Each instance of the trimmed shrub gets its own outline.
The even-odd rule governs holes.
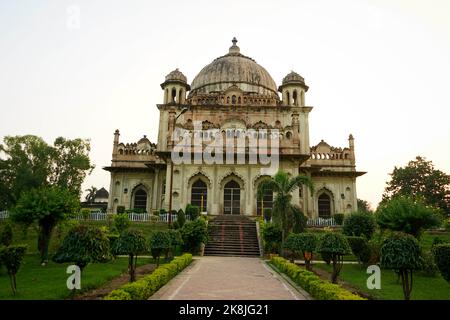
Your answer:
[[[82,208],[80,211],[80,213],[82,217],[84,220],[88,220],[89,216],[90,216],[91,210],[87,208]]]
[[[374,217],[368,213],[363,213],[357,212],[349,215],[344,218],[343,225],[343,233],[348,236],[365,236],[368,240],[372,237],[376,226]]]
[[[167,260],[173,257],[177,247],[183,245],[183,241],[180,230],[168,229],[167,233],[169,240],[169,246],[165,253],[166,259]]]
[[[8,246],[11,245],[13,238],[13,230],[10,222],[8,221],[9,222],[4,223],[2,227],[0,229],[0,245]]]
[[[440,244],[433,247],[433,252],[435,260],[435,262],[443,278],[448,282],[450,282],[450,243],[446,243],[444,244]]]
[[[149,245],[153,258],[157,261],[157,266],[159,266],[160,258],[161,254],[170,248],[170,239],[167,232],[165,231],[160,231],[158,230],[153,232],[150,236]]]
[[[125,285],[120,288],[113,291],[107,296],[103,300],[146,300],[180,272],[192,262],[192,254],[183,254],[181,257],[175,257],[170,263],[158,267],[149,275],[138,281]]]
[[[376,220],[380,228],[394,231],[398,231],[413,235],[414,237],[419,238],[423,230],[432,227],[440,225],[440,219],[434,208],[427,206],[418,200],[414,200],[407,197],[399,196],[393,198],[390,200],[380,204],[376,213]]]
[[[298,255],[302,255],[305,262],[305,266],[307,270],[312,270],[310,265],[313,258],[313,254],[316,249],[317,245],[317,238],[315,234],[309,233],[302,233],[298,234],[290,234],[287,238],[284,247]]]
[[[167,210],[166,210],[162,208],[159,210],[159,215],[163,215],[167,214]]]
[[[282,231],[280,227],[274,223],[267,223],[263,225],[262,230],[262,236],[264,243],[264,251],[267,253],[279,253],[282,241]]]
[[[186,216],[183,210],[181,209],[179,209],[177,213],[177,221],[178,228],[182,228],[184,225],[186,221]]]
[[[312,272],[302,269],[298,266],[280,257],[272,257],[271,263],[277,268],[305,290],[311,294],[316,300],[365,300],[365,299],[345,289],[338,285],[322,280]]]
[[[138,230],[126,230],[115,240],[111,250],[114,255],[128,255],[129,257],[128,269],[130,277],[130,282],[135,281],[135,274],[137,255],[146,253],[148,249],[146,241],[142,231]]]
[[[330,253],[325,252],[321,252],[320,254],[323,261],[328,265],[330,265],[331,264],[332,256]]]
[[[13,294],[15,295],[17,291],[16,275],[21,265],[27,249],[27,245],[13,245],[15,246],[1,247],[0,250],[0,259],[1,263],[5,266],[10,279],[10,283]]]
[[[131,223],[127,213],[122,213],[120,214],[118,214],[114,215],[113,220],[113,228],[120,234],[130,227]]]
[[[433,253],[430,251],[423,251],[422,250],[420,260],[421,258],[420,265],[420,271],[424,276],[433,277],[437,275],[439,271],[439,270],[435,262]]]
[[[412,289],[413,277],[413,270],[420,269],[421,263],[421,252],[419,244],[416,238],[411,235],[399,232],[395,232],[382,242],[383,244],[381,250],[381,265],[386,268],[395,270],[400,277],[401,277],[403,290],[405,300],[409,300]]]
[[[364,264],[368,263],[371,257],[371,251],[368,242],[365,237],[348,236],[347,239],[348,242],[354,255],[355,255],[358,260],[358,262]]]
[[[79,225],[70,230],[66,237],[63,240],[61,245],[53,257],[53,262],[60,263],[73,262],[83,271],[87,264],[93,262],[107,262],[110,258],[110,243],[106,233],[99,228],[83,225]]]
[[[117,212],[117,214],[121,214],[125,213],[125,206],[117,206],[116,214]]]
[[[206,244],[208,237],[208,231],[206,221],[202,218],[200,218],[186,223],[181,230],[181,232],[183,243],[183,249],[193,254],[198,254],[202,243]]]
[[[197,219],[200,215],[200,211],[199,207],[194,205],[188,204],[187,205],[185,211],[186,215],[190,217],[191,221],[193,221]]]
[[[337,225],[342,225],[344,220],[344,214],[342,213],[335,213],[333,217]]]
[[[329,254],[331,257],[331,261],[333,265],[333,270],[331,278],[332,283],[337,283],[337,279],[343,264],[343,256],[351,253],[351,249],[345,237],[341,234],[337,233],[327,232],[321,237],[320,242],[318,248],[318,252],[323,253]]]

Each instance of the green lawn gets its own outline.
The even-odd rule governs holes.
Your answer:
[[[369,274],[366,273],[366,268],[359,265],[344,265],[341,272],[340,279],[350,284],[362,292],[369,294],[377,299],[390,300],[403,300],[403,294],[401,282],[397,283],[397,275],[391,270],[382,270],[381,281],[381,289],[368,290],[366,283]],[[450,284],[448,283],[439,275],[435,277],[428,277],[416,272],[413,279],[413,289],[411,295],[411,299],[416,300],[450,300]],[[315,264],[314,268],[322,269],[331,272],[332,267],[324,264]]]
[[[10,287],[9,277],[3,268],[0,272],[0,300],[10,299],[25,300],[50,300],[66,298],[71,294],[66,285],[67,278],[71,275],[66,273],[66,269],[69,263],[63,264],[58,264],[50,261],[46,267],[40,266],[40,260],[38,255],[27,255],[17,275],[17,285],[18,293],[13,297]],[[128,258],[117,258],[116,260],[106,263],[98,263],[88,265],[83,272],[81,282],[81,291],[84,291],[99,287],[114,278],[119,276],[127,271]],[[138,265],[153,263],[152,259],[146,258],[139,258]]]
[[[13,244],[24,244],[28,245],[27,254],[17,276],[17,280],[18,294],[14,297],[11,292],[9,278],[4,268],[0,268],[0,299],[65,299],[70,293],[66,286],[66,281],[69,275],[66,273],[66,269],[69,264],[57,264],[51,261],[46,267],[41,267],[37,247],[37,230],[36,226],[30,226],[24,234],[22,227],[13,224]],[[92,289],[100,286],[127,271],[127,267],[128,263],[127,258],[119,258],[114,261],[101,264],[91,264],[84,270],[81,281],[82,291]],[[49,251],[50,257],[56,251],[69,228],[64,226],[55,228],[50,244]],[[167,229],[167,224],[157,223],[132,223],[130,228],[141,229],[147,239],[153,230]],[[98,226],[108,226],[108,221],[81,221],[81,223]],[[153,259],[143,258],[138,260],[138,265],[153,263]],[[5,221],[0,219],[0,226]]]

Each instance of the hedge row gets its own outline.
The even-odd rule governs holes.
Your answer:
[[[272,257],[271,262],[282,272],[286,274],[297,284],[310,293],[313,298],[320,300],[365,300],[365,299],[345,289],[340,286],[321,279],[312,272],[305,270],[294,264],[280,257]]]
[[[161,266],[157,268],[149,275],[140,280],[124,285],[120,288],[112,291],[109,295],[104,298],[106,300],[146,300],[164,285],[168,282],[192,262],[192,254],[183,254],[182,256],[176,257],[169,263]]]

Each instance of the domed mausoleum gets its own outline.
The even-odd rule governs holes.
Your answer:
[[[274,195],[268,191],[261,200],[257,198],[257,189],[263,179],[280,169],[292,176],[302,174],[310,176],[314,183],[314,193],[304,186],[294,193],[292,201],[310,218],[330,218],[337,213],[348,213],[357,209],[356,178],[364,173],[356,170],[354,140],[350,134],[347,146],[340,148],[331,146],[322,139],[318,144],[310,145],[309,132],[309,114],[313,108],[305,103],[305,96],[309,88],[303,76],[293,71],[286,75],[278,86],[267,70],[252,58],[242,54],[234,37],[229,52],[209,62],[188,84],[188,78],[178,68],[169,73],[161,84],[163,92],[162,103],[156,105],[159,111],[158,143],[153,143],[144,136],[136,143],[122,143],[118,129],[114,134],[112,164],[104,169],[110,171],[111,175],[108,209],[109,213],[116,213],[119,206],[139,212],[152,213],[160,209],[177,210],[191,204],[198,206],[201,211],[213,215],[237,215],[251,217],[261,215],[265,208],[272,208]],[[260,155],[266,151],[266,159]]]

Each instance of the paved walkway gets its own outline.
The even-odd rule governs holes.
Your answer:
[[[299,292],[285,281],[283,278],[258,258],[224,257],[196,257],[190,266],[189,266],[151,297],[152,300],[258,300],[303,300],[308,299],[307,294]]]

